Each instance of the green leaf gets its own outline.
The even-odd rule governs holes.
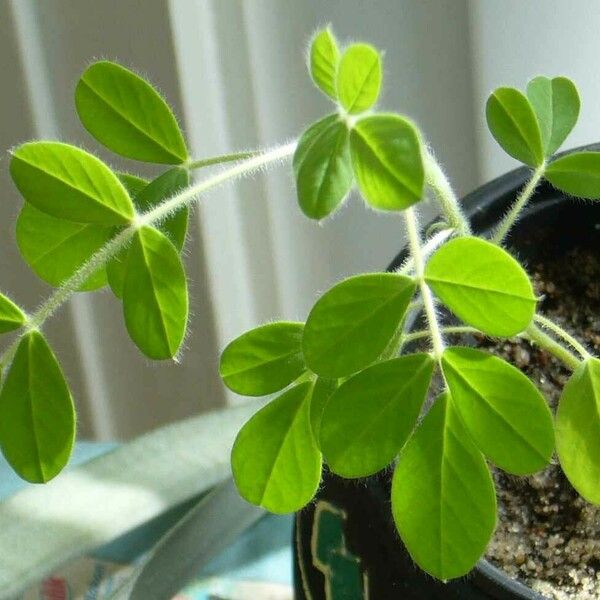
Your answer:
[[[180,167],[175,167],[162,174],[151,182],[136,195],[134,201],[137,208],[140,212],[145,212],[155,207],[163,201],[175,195],[189,185],[190,178],[187,170]],[[188,226],[188,207],[183,207],[158,225],[158,229],[165,233],[179,250],[183,249]]]
[[[114,230],[112,226],[67,221],[50,216],[25,203],[19,215],[16,225],[16,235],[18,247],[24,259],[31,268],[41,279],[54,286],[58,286],[71,276],[101,248],[111,239]],[[106,269],[102,268],[89,278],[85,284],[79,288],[82,292],[97,289],[107,284]]]
[[[0,333],[4,333],[16,330],[22,326],[26,321],[26,316],[20,308],[11,300],[5,295],[0,293]]]
[[[536,114],[541,133],[542,143],[547,158],[558,150],[577,122],[580,108],[580,98],[575,84],[566,77],[556,77],[552,79],[540,76],[530,81],[527,86],[527,96]]]
[[[350,45],[345,51],[340,60],[337,72],[337,95],[342,106],[348,113],[355,114],[363,112],[371,107],[377,100],[381,88],[382,74],[381,56],[376,49],[367,44],[360,43]]]
[[[334,101],[337,99],[336,86],[336,77],[340,54],[336,40],[329,25],[328,27],[318,32],[314,37],[310,46],[310,74],[315,84],[328,96]]]
[[[0,442],[4,456],[19,476],[30,482],[43,483],[55,477],[66,465],[71,453],[75,436],[75,414],[72,398],[59,364],[43,336],[39,331],[30,331],[21,339],[11,366],[6,376],[0,396]]]
[[[277,322],[263,325],[245,333],[230,343],[221,354],[220,375],[228,388],[237,393],[249,396],[261,396],[281,390],[300,376],[306,369],[301,347],[304,324],[296,322]]]
[[[549,165],[545,173],[545,177],[553,186],[566,193],[577,197],[595,200],[600,199],[600,152],[576,152],[556,159]]]
[[[319,445],[321,422],[324,409],[331,396],[338,387],[338,380],[334,379],[325,379],[318,376],[315,382],[314,382],[310,404],[310,416],[311,428],[315,441]]]
[[[121,225],[129,223],[134,215],[133,205],[125,188],[108,166],[94,156],[76,147],[58,142],[39,141],[23,144],[13,151],[10,167],[10,173],[15,184],[27,202],[39,210],[57,218],[83,223],[91,223]]]
[[[405,276],[389,273],[371,273],[351,277],[334,286],[319,299],[312,309],[305,325],[303,339],[303,350],[306,363],[312,371],[323,377],[333,379],[350,375],[364,368],[381,356],[400,324],[416,288],[415,281]]]
[[[383,210],[403,210],[422,199],[424,183],[424,171],[419,134],[411,122],[397,115],[391,114],[382,114],[361,119],[350,132],[350,143],[352,164],[361,194],[372,207]]]
[[[144,226],[137,231],[130,248],[123,291],[123,307],[126,326],[132,340],[145,355],[153,359],[166,359],[175,356],[184,338],[188,313],[188,296],[185,272],[176,248],[162,233],[152,227]]]
[[[556,419],[556,446],[562,469],[575,489],[588,501],[596,505],[600,504],[600,359],[590,358],[581,364],[575,371],[565,386],[559,402]]]
[[[147,186],[149,182],[145,179],[136,175],[125,172],[115,172],[118,178],[124,186],[128,192],[131,198],[135,198],[142,189]]]
[[[134,203],[139,212],[146,212],[164,200],[174,195],[189,185],[189,171],[180,167],[175,167],[168,170],[149,183],[140,178],[125,174],[119,174],[119,178],[127,177],[122,181],[131,189],[135,191]],[[189,212],[187,207],[183,207],[174,214],[163,221],[156,228],[164,233],[174,244],[180,252],[184,247],[188,226]],[[129,251],[126,247],[110,260],[106,268],[109,285],[117,298],[122,298]]]
[[[396,456],[412,431],[417,420],[430,383],[434,365],[433,359],[428,354],[416,354],[397,358],[376,364],[346,380],[331,397],[324,408],[320,431],[320,446],[326,462],[333,472],[347,478],[363,477],[374,474],[387,466]]]
[[[507,472],[519,475],[534,473],[549,464],[554,446],[554,433],[551,413],[542,395],[535,386],[520,370],[501,359],[476,349],[463,347],[455,347],[446,349],[442,358],[443,372],[449,388],[453,404],[477,446],[492,462]]]
[[[88,67],[79,80],[75,93],[75,101],[78,114],[84,127],[100,142],[113,151],[126,157],[142,161],[165,164],[180,164],[187,160],[188,154],[182,133],[169,106],[154,87],[136,74],[122,66],[108,61],[99,61]]]
[[[540,129],[534,110],[526,96],[518,90],[513,88],[504,87],[496,89],[490,96],[486,105],[486,114],[488,126],[493,136],[502,148],[515,159],[533,167],[541,165],[544,159],[544,151]]]
[[[346,126],[337,115],[331,115],[310,126],[301,137],[294,156],[293,165],[296,178],[299,205],[306,216],[315,219],[321,219],[327,216],[341,204],[349,192],[353,181],[353,177],[348,140],[348,131]]]
[[[427,283],[446,306],[465,322],[492,336],[510,337],[525,330],[533,318],[536,302],[532,285],[526,273],[517,261],[503,249],[487,241],[473,237],[463,237],[449,241],[436,251],[426,265],[425,278]]]
[[[393,516],[400,535],[413,560],[424,570],[438,579],[447,580],[464,575],[472,569],[483,554],[492,536],[496,522],[496,501],[493,481],[481,452],[475,447],[448,399],[442,395],[435,403],[401,453],[393,478],[391,495]]]
[[[233,446],[231,463],[234,479],[241,495],[245,500],[275,513],[290,513],[298,510],[308,503],[316,492],[321,477],[321,457],[311,431],[309,415],[311,382],[304,382],[288,390],[254,415],[240,431]]]

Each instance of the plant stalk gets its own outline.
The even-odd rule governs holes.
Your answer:
[[[424,260],[426,259],[454,233],[454,229],[450,229],[446,228],[438,232],[429,239],[422,247],[422,253]],[[414,260],[411,255],[396,272],[405,275],[409,273],[414,267]]]
[[[581,343],[558,325],[548,318],[539,314],[534,315],[534,321],[535,321],[544,328],[552,332],[568,344],[581,355],[582,359],[589,359],[591,355]]]
[[[498,245],[502,245],[511,229],[518,219],[522,211],[530,200],[545,172],[547,164],[545,160],[539,167],[535,169],[530,179],[522,190],[506,215],[498,226],[494,235],[492,238],[492,242]]]
[[[182,207],[191,205],[201,194],[223,183],[257,171],[269,164],[285,160],[294,153],[297,143],[295,141],[262,153],[256,154],[234,166],[190,186],[146,212],[137,216],[133,222],[110,240],[69,278],[49,296],[47,300],[32,314],[21,332],[0,357],[0,367],[5,368],[12,359],[22,337],[28,332],[34,329],[40,329],[44,324],[81,286],[91,276],[110,261],[120,251],[128,245],[138,229],[143,226],[157,224]]]
[[[419,231],[418,217],[413,207],[409,207],[404,212],[410,249],[414,263],[415,277],[418,283],[428,324],[432,346],[433,354],[438,362],[441,360],[445,347],[441,331],[438,323],[433,296],[429,287],[425,281],[424,274],[424,261]]]
[[[455,229],[459,235],[466,236],[471,234],[471,229],[468,220],[464,215],[460,206],[459,200],[453,190],[449,181],[441,167],[431,152],[426,149],[424,158],[426,179],[427,183],[434,192],[440,204],[442,210],[451,228]]]
[[[541,348],[552,354],[562,361],[566,366],[572,370],[574,370],[580,365],[580,360],[568,350],[535,325],[533,323],[525,330],[524,334],[529,340],[536,344]]]
[[[183,165],[186,169],[192,170],[223,163],[244,160],[258,155],[261,153],[254,151],[248,151],[250,152],[245,152],[226,154],[208,158],[191,161]]]

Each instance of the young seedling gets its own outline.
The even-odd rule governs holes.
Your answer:
[[[45,323],[74,293],[109,287],[122,303],[125,325],[133,342],[149,359],[171,359],[179,353],[188,322],[188,287],[181,256],[186,237],[189,207],[208,189],[292,157],[299,205],[308,218],[322,220],[339,208],[355,185],[369,207],[404,215],[410,257],[398,272],[358,274],[336,285],[317,300],[306,321],[270,323],[243,334],[222,352],[220,371],[226,386],[238,393],[256,397],[280,392],[241,429],[231,454],[234,479],[243,498],[275,512],[293,512],[311,501],[320,483],[323,458],[333,472],[348,478],[363,478],[394,464],[391,505],[398,530],[414,560],[432,575],[446,580],[468,572],[483,553],[495,527],[495,492],[487,461],[518,476],[535,472],[549,463],[555,444],[564,472],[583,497],[600,505],[600,361],[557,325],[536,313],[537,298],[524,268],[501,246],[543,177],[566,194],[594,200],[600,198],[600,152],[578,152],[553,158],[578,119],[580,97],[569,79],[539,77],[529,82],[526,95],[510,87],[494,91],[487,104],[488,127],[509,154],[534,169],[531,178],[489,241],[474,236],[449,183],[413,122],[401,115],[374,111],[382,83],[382,55],[369,44],[352,44],[341,50],[329,27],[315,36],[310,47],[309,69],[315,85],[333,101],[332,113],[310,126],[298,141],[265,151],[192,159],[171,108],[149,83],[125,67],[101,60],[84,71],[74,95],[82,125],[105,147],[127,158],[165,167],[151,182],[131,173],[116,172],[84,149],[54,141],[32,141],[13,149],[9,172],[25,201],[16,225],[18,247],[35,274],[57,289],[32,314],[0,294],[0,333],[15,332],[1,356],[0,445],[15,472],[31,482],[45,482],[57,475],[68,461],[76,431],[73,400],[58,362],[42,332]],[[541,393],[516,367],[481,350],[447,344],[447,333],[476,332],[495,337],[524,336],[561,359],[574,372],[561,399],[555,423]],[[429,189],[439,203],[442,217],[424,241],[417,206]],[[190,185],[191,171],[225,163],[234,164]],[[438,320],[437,303],[449,309],[464,325],[448,326]],[[426,328],[409,330],[407,315],[423,312]],[[429,351],[405,353],[410,341],[429,339]],[[438,396],[429,409],[424,408],[427,395]]]

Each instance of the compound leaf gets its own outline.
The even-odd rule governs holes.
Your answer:
[[[28,203],[25,203],[19,215],[16,225],[16,238],[21,255],[34,272],[42,279],[53,286],[58,286],[71,276],[101,248],[106,244],[113,234],[114,227],[90,223],[77,223],[56,218],[40,211]],[[107,284],[106,268],[101,268],[79,288],[82,292],[97,289]]]
[[[533,107],[525,95],[517,89],[506,87],[502,87],[494,91],[490,96],[486,105],[486,114],[488,126],[493,136],[502,148],[512,157],[524,163],[533,167],[541,165],[545,156],[540,129]]]
[[[152,227],[144,226],[137,231],[130,246],[123,290],[123,307],[126,326],[132,340],[145,355],[153,359],[166,359],[175,356],[184,338],[188,313],[188,297],[186,277],[182,263],[176,248],[165,235]]]
[[[495,464],[507,472],[522,475],[533,473],[543,468],[549,463],[554,447],[554,437],[552,416],[543,396],[529,379],[519,370],[500,358],[472,348],[452,347],[444,352],[442,360],[443,372],[449,388],[452,402],[474,441],[481,451]]]
[[[428,262],[425,271],[425,278],[428,284],[443,303],[465,322],[492,336],[510,337],[523,331],[530,323],[533,317],[536,301],[532,285],[526,273],[517,261],[503,249],[487,241],[473,237],[463,237],[449,241],[436,251]]]
[[[298,322],[277,322],[263,325],[245,333],[230,343],[221,354],[220,374],[226,386],[234,392],[249,396],[261,396],[281,390],[300,376],[306,369],[302,352],[302,336],[304,325]]]
[[[546,168],[545,176],[553,186],[566,193],[577,197],[595,200],[600,199],[600,152],[576,152],[556,159]]]
[[[92,223],[120,225],[129,223],[134,215],[134,208],[126,189],[109,167],[94,156],[74,146],[58,142],[40,141],[25,143],[13,151],[10,166],[10,173],[15,184],[27,202],[39,210],[57,218],[83,223]]]
[[[312,383],[305,382],[291,388],[263,408],[246,423],[239,433],[233,447],[231,460],[233,475],[241,496],[249,502],[276,513],[289,513],[299,510],[313,498],[319,484],[321,473],[321,457],[311,430],[309,412]]]
[[[556,420],[556,446],[562,469],[575,489],[588,501],[596,505],[600,504],[600,359],[590,358],[582,363],[575,371],[565,386],[559,402]]]
[[[330,27],[328,27],[318,32],[314,37],[310,46],[310,74],[315,84],[328,96],[334,101],[337,99],[336,84],[336,78],[340,54],[336,40]]]
[[[342,106],[348,113],[355,114],[363,112],[371,107],[377,100],[381,88],[382,74],[381,56],[376,49],[366,43],[351,44],[345,51],[340,60],[337,72],[337,95]]]
[[[337,115],[331,115],[310,126],[301,137],[294,156],[293,165],[296,178],[299,205],[306,216],[315,219],[321,219],[327,216],[340,205],[349,192],[353,181],[353,177],[348,140],[348,131],[346,126]]]
[[[26,317],[22,310],[11,300],[3,294],[0,293],[0,333],[6,333],[20,328],[26,321]]]
[[[303,339],[303,350],[306,363],[311,370],[323,377],[333,379],[350,375],[368,366],[383,353],[401,322],[416,288],[415,282],[410,277],[389,273],[372,273],[351,277],[334,286],[319,299],[312,309],[305,325]]]
[[[187,160],[188,154],[182,133],[170,108],[156,89],[144,79],[121,65],[108,61],[100,61],[93,64],[84,71],[77,85],[75,93],[75,102],[78,114],[83,125],[98,141],[113,151],[126,157],[142,161],[165,164],[181,164]]]
[[[333,472],[347,478],[363,477],[374,474],[387,466],[396,456],[412,431],[417,420],[430,383],[434,365],[433,359],[428,354],[414,354],[393,359],[373,365],[345,381],[329,399],[323,411],[320,429],[320,447],[326,462]]]
[[[536,114],[541,134],[542,142],[547,158],[558,150],[577,122],[580,108],[580,98],[575,84],[566,77],[556,77],[551,79],[539,75],[527,84],[527,96]]]
[[[30,331],[21,339],[11,366],[7,374],[0,396],[0,441],[3,453],[9,463],[22,478],[33,483],[43,483],[55,477],[65,466],[71,454],[75,436],[75,414],[72,398],[59,364],[43,336],[39,331]]]
[[[474,445],[447,397],[442,395],[434,404],[402,451],[393,477],[391,497],[393,517],[401,537],[411,556],[422,569],[440,580],[456,578],[469,572],[483,554],[495,528],[496,518],[496,501],[493,480],[481,452]]]
[[[402,210],[419,201],[423,195],[424,179],[424,171],[419,134],[411,122],[397,115],[391,114],[382,114],[364,118],[357,123],[350,133],[350,144],[352,164],[361,194],[372,207],[383,210]]]

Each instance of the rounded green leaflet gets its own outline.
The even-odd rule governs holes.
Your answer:
[[[25,143],[13,151],[10,166],[10,173],[15,184],[27,202],[39,210],[57,218],[82,223],[93,223],[107,225],[128,225],[134,216],[133,204],[124,186],[110,168],[97,158],[81,149],[64,143],[40,141]]]
[[[271,402],[250,419],[240,431],[233,446],[231,460],[233,476],[241,496],[249,502],[275,513],[290,513],[298,510],[308,503],[316,493],[321,477],[321,456],[311,431],[309,411],[312,383],[304,382],[290,389]]]
[[[142,213],[150,210],[165,200],[176,195],[190,184],[190,175],[188,170],[181,167],[175,167],[166,171],[152,181],[136,194],[134,201],[137,210]],[[188,225],[188,207],[184,206],[164,220],[157,226],[173,243],[179,251],[184,246]]]
[[[573,486],[586,500],[594,504],[600,504],[600,359],[590,358],[583,362],[575,371],[565,386],[559,402],[556,418],[556,447],[562,469]]]
[[[545,467],[550,461],[554,447],[554,436],[552,415],[542,395],[532,382],[518,369],[500,358],[476,349],[464,347],[450,347],[443,353],[442,368],[450,393],[452,402],[475,443],[484,454],[496,465],[509,473],[520,475],[533,473]]]
[[[325,379],[318,376],[315,382],[314,381],[310,404],[310,415],[311,429],[317,445],[319,446],[320,431],[322,418],[324,409],[331,396],[337,389],[339,384],[337,379]]]
[[[406,276],[389,273],[372,273],[351,277],[334,286],[319,299],[312,309],[305,324],[302,346],[306,363],[311,370],[322,377],[333,379],[350,375],[370,365],[382,355],[400,324],[417,287],[414,280]]]
[[[220,375],[228,388],[237,393],[249,396],[262,396],[281,390],[300,376],[306,370],[301,345],[304,324],[297,322],[277,322],[264,325],[247,332],[230,343],[222,353],[220,363]]]
[[[337,96],[343,108],[350,114],[358,114],[368,109],[377,101],[381,87],[382,75],[381,57],[377,50],[368,44],[359,43],[350,45],[343,54],[339,62],[336,82]]]
[[[524,331],[532,321],[537,301],[530,280],[521,265],[505,250],[487,241],[474,237],[463,237],[451,240],[438,249],[429,260],[425,269],[425,279],[427,283],[444,304],[458,317],[466,323],[491,336],[509,337]]]
[[[188,294],[186,277],[182,263],[176,248],[165,235],[152,227],[144,226],[137,231],[130,247],[123,290],[123,307],[126,327],[131,338],[141,351],[150,358],[160,360],[174,357],[179,349],[185,335],[188,313]]]
[[[331,115],[313,124],[301,137],[293,161],[299,204],[305,215],[314,219],[322,219],[334,211],[343,201],[351,189],[353,178],[348,139],[348,131],[346,126],[337,115]]]
[[[40,278],[54,286],[59,286],[70,277],[102,247],[111,239],[115,227],[89,223],[77,223],[55,218],[38,210],[28,203],[25,203],[16,222],[16,237],[18,246],[23,259]],[[89,278],[85,284],[80,287],[80,291],[95,290],[107,284],[106,268],[102,268]]]
[[[428,354],[415,354],[392,359],[372,366],[346,380],[329,399],[323,411],[320,429],[320,447],[326,463],[333,472],[347,478],[365,477],[383,469],[395,458],[414,428],[429,387],[434,365],[433,359]]]
[[[393,476],[391,496],[393,517],[401,538],[414,561],[426,572],[441,580],[453,579],[469,572],[484,553],[496,526],[496,497],[492,478],[483,456],[471,440],[448,398],[444,395],[438,398],[402,451]]]
[[[553,186],[566,193],[577,197],[594,200],[600,199],[600,152],[593,152],[577,152],[563,156],[551,162],[545,172],[545,177]]]
[[[41,333],[37,331],[30,331],[20,340],[14,359],[6,376],[0,396],[0,442],[4,456],[18,475],[29,482],[42,483],[54,478],[66,465],[71,453],[75,436],[75,414],[72,398],[60,367],[52,351]]]
[[[145,179],[137,175],[125,172],[115,172],[118,178],[124,186],[128,192],[131,198],[135,198],[135,197],[143,188],[147,186],[149,182]]]
[[[330,27],[328,27],[316,33],[310,45],[309,65],[312,78],[317,87],[333,100],[337,100],[336,85],[336,77],[340,54],[336,40]]]
[[[515,159],[533,167],[541,165],[544,160],[544,150],[540,128],[533,108],[526,96],[516,88],[502,87],[494,91],[488,99],[486,106],[486,116],[489,129],[493,136],[502,148]]]
[[[382,114],[363,118],[355,125],[350,134],[350,145],[353,170],[361,193],[369,205],[378,209],[392,211],[403,210],[422,199],[424,186],[424,169],[419,135],[414,125],[406,119],[394,114]]]
[[[180,167],[175,167],[166,171],[151,182],[142,179],[128,174],[117,174],[134,197],[134,203],[138,212],[148,211],[161,202],[174,195],[189,185],[189,171]],[[187,232],[189,212],[187,207],[183,207],[160,223],[157,228],[164,233],[175,245],[180,252],[183,248]],[[106,269],[108,279],[111,289],[117,298],[122,298],[129,248],[125,248],[112,258],[107,265]]]
[[[4,333],[16,330],[26,323],[27,318],[19,306],[18,306],[6,296],[0,293],[0,333]]]
[[[576,87],[572,81],[565,77],[556,77],[552,79],[542,76],[538,76],[530,81],[527,86],[527,96],[536,114],[541,133],[542,143],[547,158],[558,150],[577,122],[580,108],[580,98]]]
[[[153,86],[135,73],[118,64],[108,61],[99,61],[88,67],[79,80],[75,93],[75,101],[77,112],[84,127],[101,143],[111,150],[128,158],[142,161],[165,164],[181,164],[189,158],[184,139],[174,115],[167,103]]]

